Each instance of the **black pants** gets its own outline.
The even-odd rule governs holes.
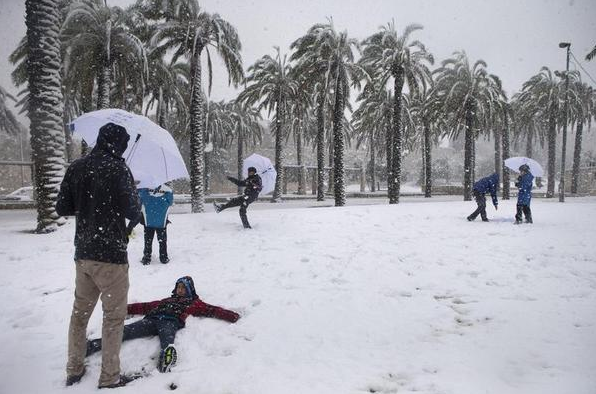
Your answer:
[[[166,348],[169,344],[174,344],[176,333],[182,326],[177,320],[169,319],[162,319],[154,317],[148,317],[124,326],[123,335],[123,341],[145,337],[159,336],[160,344],[162,350]],[[89,341],[87,345],[87,356],[101,350],[101,338]]]
[[[152,253],[152,245],[155,233],[157,233],[157,238],[159,246],[159,252],[160,260],[168,259],[167,246],[167,228],[159,228],[145,227],[144,234],[144,256],[150,257]]]
[[[489,220],[487,219],[486,208],[486,200],[485,195],[474,190],[473,192],[476,202],[478,206],[476,210],[468,217],[470,220],[474,220],[480,213],[480,215],[483,221]]]
[[[521,222],[522,220],[522,212],[525,217],[527,223],[533,223],[532,217],[531,210],[529,205],[522,205],[518,204],[517,207],[517,211],[515,216],[516,222]]]
[[[244,228],[251,228],[247,218],[247,209],[250,204],[257,199],[246,195],[242,195],[234,198],[229,201],[225,204],[221,206],[221,210],[233,207],[240,206],[239,213],[242,223]]]

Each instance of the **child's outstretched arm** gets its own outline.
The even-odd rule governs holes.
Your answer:
[[[161,301],[150,301],[152,302],[138,303],[128,304],[127,307],[127,314],[134,315],[144,315],[148,314],[148,313],[159,305]]]
[[[188,314],[192,314],[194,316],[199,316],[212,317],[234,323],[240,318],[239,314],[233,311],[222,308],[221,307],[208,304],[200,300],[196,300],[187,310]]]

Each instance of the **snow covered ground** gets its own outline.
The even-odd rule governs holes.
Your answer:
[[[596,198],[569,199],[565,204],[539,199],[533,201],[535,225],[512,226],[515,200],[502,201],[498,211],[489,206],[490,223],[467,222],[464,217],[474,209],[474,203],[443,199],[410,198],[393,207],[382,200],[361,199],[358,203],[384,203],[333,208],[314,202],[254,205],[248,213],[255,230],[242,231],[237,212],[173,215],[169,233],[170,264],[141,266],[142,229],[130,244],[130,301],[147,301],[167,297],[177,277],[192,275],[202,300],[241,312],[242,318],[235,324],[192,316],[176,338],[180,361],[171,374],[158,374],[154,369],[159,344],[156,338],[124,342],[121,354],[123,371],[153,370],[152,375],[117,391],[124,393],[163,393],[171,382],[178,383],[178,393],[209,394],[357,393],[502,394],[594,394],[596,385]],[[100,354],[90,356],[87,376],[74,388],[64,389],[67,330],[73,295],[73,221],[52,235],[36,235],[25,232],[33,227],[33,211],[0,211],[0,344],[0,393],[95,393],[100,365]],[[99,304],[89,324],[89,337],[96,337],[101,331],[101,311]]]

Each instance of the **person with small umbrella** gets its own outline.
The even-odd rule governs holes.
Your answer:
[[[244,228],[248,229],[252,228],[249,223],[247,217],[247,209],[250,204],[256,200],[263,187],[261,177],[258,175],[255,167],[248,167],[248,176],[245,180],[241,180],[228,176],[227,179],[238,186],[245,187],[243,194],[230,200],[225,205],[219,205],[213,202],[217,214],[225,209],[233,207],[240,206],[239,213]]]
[[[473,193],[478,207],[472,214],[467,217],[467,221],[473,221],[480,214],[483,222],[488,222],[486,210],[486,201],[485,194],[490,192],[494,208],[498,209],[497,191],[499,183],[499,176],[497,172],[487,177],[481,179],[474,184],[473,189]]]
[[[532,186],[534,177],[530,171],[530,167],[526,164],[522,164],[519,168],[520,175],[515,185],[519,188],[517,204],[517,211],[515,217],[515,224],[522,224],[522,212],[525,217],[525,221],[530,224],[533,223],[532,215],[530,207]]]

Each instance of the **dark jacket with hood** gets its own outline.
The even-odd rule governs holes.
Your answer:
[[[531,201],[533,181],[534,177],[530,172],[526,172],[526,173],[518,177],[518,182],[516,182],[516,186],[519,188],[517,204],[520,205],[530,205]]]
[[[492,198],[493,205],[498,206],[497,192],[499,184],[499,174],[495,173],[479,180],[474,184],[473,190],[481,194],[490,193]]]
[[[253,201],[257,199],[259,194],[262,189],[262,181],[261,177],[257,174],[253,174],[248,176],[245,180],[239,180],[235,178],[231,177],[227,177],[228,180],[240,187],[245,187],[244,191],[244,195],[249,197]]]
[[[216,306],[211,305],[206,303],[201,300],[196,293],[193,280],[188,275],[177,280],[171,297],[160,300],[142,303],[137,303],[129,304],[127,310],[127,314],[140,314],[150,318],[170,319],[177,320],[184,327],[185,321],[189,315],[198,316],[212,317],[230,322],[235,322],[239,319],[240,315],[235,312]],[[176,287],[180,283],[184,283],[186,290],[186,296],[181,297],[176,294]]]
[[[110,123],[101,128],[94,149],[86,156],[76,160],[69,166],[61,185],[56,207],[57,213],[62,216],[76,216],[75,251],[75,260],[84,259],[108,263],[127,264],[127,239],[125,217],[130,220],[138,218],[140,214],[140,203],[132,175],[121,156],[127,147],[129,136],[123,127]]]

